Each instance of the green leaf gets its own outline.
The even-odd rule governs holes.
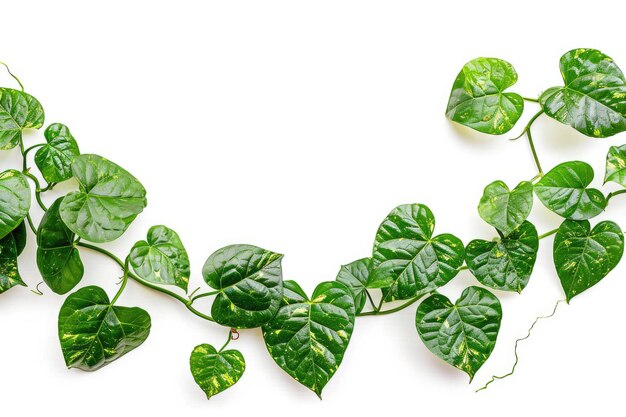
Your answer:
[[[26,177],[18,171],[11,169],[0,173],[0,201],[2,205],[0,212],[0,238],[5,237],[20,225],[30,210],[31,198],[30,188]]]
[[[521,292],[527,284],[531,275],[537,256],[539,241],[536,227],[526,220],[522,225],[507,236],[498,241],[473,240],[466,247],[466,262],[471,272],[481,284],[499,290]]]
[[[19,273],[17,258],[20,252],[18,245],[22,244],[17,242],[21,239],[21,233],[19,228],[10,233],[0,240],[0,294],[17,285],[26,286]]]
[[[72,164],[73,176],[79,181],[80,191],[69,193],[61,203],[60,212],[61,217],[65,223],[75,234],[88,241],[99,243],[111,241],[122,235],[131,223],[146,206],[146,191],[139,181],[129,173],[117,165],[97,155],[79,155]]]
[[[130,255],[130,263],[137,274],[142,278],[147,281],[159,284],[175,285],[187,291],[190,273],[190,262],[186,251],[177,233],[167,227],[160,225],[151,227],[148,232],[147,241],[140,241],[135,244],[131,250]]]
[[[89,286],[80,289],[67,297],[59,313],[58,332],[62,350],[66,365],[70,368],[76,368],[87,371],[95,371],[128,353],[142,344],[149,335],[151,324],[150,315],[144,310],[137,307],[128,307],[112,306],[104,290],[95,286]]]
[[[7,88],[0,88],[0,150],[6,150],[11,149],[18,145],[22,137],[22,131],[27,128],[38,129],[43,126],[44,120],[44,111],[40,103],[32,96],[23,92]]]
[[[316,287],[310,300],[306,296],[300,287],[294,281],[286,281],[283,304],[274,318],[263,327],[263,334],[269,353],[277,364],[294,379],[313,391],[321,398],[322,390],[332,377],[341,363],[353,331],[355,315],[354,301],[349,289],[339,282],[323,282]]]
[[[616,223],[609,221],[601,221],[592,230],[589,221],[578,221],[566,220],[561,224],[555,237],[553,251],[554,263],[568,302],[573,298],[596,284],[606,276],[611,270],[615,268],[621,259],[624,249],[624,237],[621,229]]]
[[[36,152],[34,159],[35,163],[48,183],[52,182],[57,183],[70,179],[72,176],[71,166],[73,161],[80,153],[77,143],[67,127],[62,124],[56,123],[51,125],[45,130],[44,134],[47,143]]]
[[[533,201],[533,186],[531,182],[524,181],[519,184],[511,192],[505,183],[501,181],[495,181],[486,187],[478,206],[478,211],[481,218],[486,222],[500,231],[506,236],[522,224],[528,217],[532,209]]]
[[[565,85],[561,87],[552,87],[542,93],[539,99],[544,112],[553,119],[570,126],[587,136],[602,138],[611,136],[626,130],[626,83],[623,73],[610,57],[595,49],[578,49],[567,52],[560,58],[560,69]]]
[[[423,301],[417,309],[416,318],[417,333],[430,351],[448,363],[468,374],[471,381],[476,373],[488,358],[494,349],[502,317],[502,311],[500,303],[496,296],[485,289],[473,286],[465,289],[456,303],[452,304],[448,298],[439,294],[432,295]]]
[[[606,172],[605,174],[604,183],[611,181],[621,185],[621,186],[626,187],[626,144],[621,146],[613,146],[609,149],[606,160]]]
[[[340,270],[336,278],[337,281],[347,286],[350,290],[353,296],[355,302],[356,314],[360,313],[363,309],[366,302],[366,287],[369,277],[371,265],[371,258],[364,258],[352,262],[346,265],[341,266]]]
[[[209,399],[213,396],[229,388],[237,382],[243,374],[245,369],[245,361],[243,356],[238,350],[217,351],[213,346],[206,344],[202,344],[195,347],[191,354],[190,361],[191,372],[196,382],[205,393]]]
[[[268,322],[277,312],[280,304],[282,289],[282,273],[281,262],[283,255],[250,245],[241,244],[227,246],[218,250],[209,256],[203,268],[203,276],[206,283],[219,292],[212,304],[212,316],[219,324],[235,328],[251,328],[258,327]]]
[[[44,281],[52,291],[58,294],[65,294],[74,288],[82,280],[84,269],[78,249],[74,245],[75,234],[61,221],[59,210],[63,196],[53,203],[43,217],[38,229],[37,240],[38,247],[37,252],[37,265]]]
[[[443,234],[432,237],[435,225],[434,216],[427,206],[419,204],[400,205],[390,213],[380,226],[377,233],[373,250],[373,267],[368,284],[368,288],[388,288],[384,299],[406,299],[415,296],[418,291],[435,289],[447,283],[456,275],[464,260],[464,246],[460,239],[450,234]]]
[[[513,127],[520,117],[524,108],[524,102],[522,97],[515,93],[505,92],[503,91],[517,82],[517,74],[511,64],[503,60],[495,58],[476,58],[466,64],[458,75],[453,85],[446,112],[447,118],[483,133],[499,135],[507,132]]]
[[[27,240],[27,233],[25,221],[22,221],[11,233],[15,240],[16,248],[17,252],[17,256],[21,255],[26,246]]]
[[[547,208],[565,218],[576,220],[585,220],[596,216],[604,210],[607,203],[605,197],[599,190],[592,188],[587,188],[594,178],[593,168],[588,163],[577,161],[572,161],[559,164],[542,177],[534,186],[535,192],[541,201]]]

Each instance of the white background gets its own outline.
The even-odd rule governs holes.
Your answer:
[[[512,186],[536,174],[526,141],[507,141],[523,127],[523,121],[505,137],[484,136],[446,121],[444,112],[452,82],[465,61],[483,55],[510,60],[520,75],[513,91],[536,97],[544,89],[561,83],[557,60],[564,52],[577,47],[598,47],[626,68],[622,5],[609,7],[602,2],[544,1],[539,4],[503,2],[298,1],[162,2],[41,2],[21,1],[3,2],[1,56],[45,107],[47,123],[67,123],[84,153],[98,153],[120,164],[140,179],[148,191],[149,206],[120,240],[105,246],[123,257],[154,223],[175,228],[185,243],[192,261],[192,289],[203,284],[200,272],[205,258],[216,249],[230,243],[250,243],[285,254],[284,276],[298,281],[310,293],[318,282],[333,279],[340,265],[369,255],[377,225],[395,205],[423,202],[435,212],[438,232],[454,232],[464,241],[493,237],[493,231],[477,215],[476,206],[485,185],[500,178]],[[65,369],[56,335],[57,315],[63,299],[46,289],[42,298],[21,287],[0,295],[0,414],[21,415],[32,412],[101,415],[169,415],[174,411],[190,415],[338,415],[342,413],[376,415],[526,415],[530,412],[617,415],[624,410],[624,264],[601,283],[559,310],[554,318],[539,323],[531,339],[520,344],[521,361],[515,375],[478,394],[473,392],[493,374],[505,373],[513,363],[513,340],[524,335],[536,316],[548,313],[563,295],[551,261],[552,238],[543,241],[534,275],[522,295],[499,293],[505,313],[496,349],[469,387],[467,376],[433,356],[421,343],[414,328],[414,307],[391,316],[359,318],[343,364],[325,389],[323,402],[280,370],[268,355],[259,330],[245,331],[233,346],[243,352],[248,365],[244,376],[235,386],[208,402],[188,371],[189,352],[198,343],[223,344],[226,330],[190,315],[179,303],[131,283],[119,303],[147,308],[153,319],[152,333],[143,346],[94,374]],[[601,185],[607,147],[626,142],[625,135],[596,141],[544,117],[535,124],[536,145],[546,169],[566,160],[585,159],[596,169],[596,187]],[[85,252],[86,272],[82,285],[97,283],[113,295],[120,272],[108,259]],[[20,262],[22,275],[32,289],[41,280],[35,267],[33,238]],[[560,220],[537,203],[531,219],[542,233],[557,226]],[[440,291],[454,299],[475,281],[467,271]],[[616,198],[604,216],[626,224],[625,203]],[[16,166],[20,157],[15,151],[0,153],[0,169]],[[40,132],[25,136],[27,146],[43,140]],[[537,105],[527,104],[526,120],[537,110]],[[1,85],[14,86],[8,75],[0,76]],[[59,194],[76,186],[71,182],[59,187]]]

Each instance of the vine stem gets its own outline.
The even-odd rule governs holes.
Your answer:
[[[554,229],[549,231],[538,236],[539,241],[540,240],[550,236],[558,232],[558,228],[556,228]]]
[[[522,96],[523,100],[536,103],[539,103],[539,100],[534,98],[524,97],[523,98]]]
[[[528,141],[535,164],[538,170],[538,174],[536,178],[543,176],[543,172],[533,140],[531,131],[531,127],[536,120],[545,112],[541,109],[530,119],[522,131],[517,137],[510,139],[511,140],[516,140],[520,138],[526,134]],[[528,99],[528,101],[538,101],[533,99]]]
[[[126,286],[128,280],[129,268],[129,262],[130,258],[128,256],[125,261],[123,269],[124,269],[121,285],[118,291],[115,295],[110,304],[114,305],[123,292]]]
[[[608,194],[606,200],[608,205],[609,200],[615,196],[626,193],[626,189],[622,189],[622,190],[615,191]]]
[[[2,62],[0,62],[0,65],[3,65],[6,69],[10,76],[18,83],[20,87],[22,92],[24,92],[24,87],[20,80],[17,76],[12,73],[9,67],[6,63]]]

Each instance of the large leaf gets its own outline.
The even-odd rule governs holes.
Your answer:
[[[548,88],[540,97],[540,101],[542,108],[547,115],[562,123],[569,125],[585,135],[595,137],[608,137],[626,130],[626,83],[623,73],[610,57],[595,49],[578,49],[567,52],[560,58],[560,68],[565,86]]]
[[[77,143],[67,127],[62,124],[56,123],[51,125],[45,130],[44,135],[47,143],[36,152],[34,159],[35,163],[41,172],[44,178],[48,183],[53,182],[58,183],[70,179],[72,176],[71,166],[73,161],[80,153]]]
[[[415,296],[418,291],[435,289],[447,283],[456,275],[464,260],[464,245],[458,238],[450,234],[443,234],[433,237],[435,222],[434,216],[427,206],[419,204],[400,205],[390,213],[380,226],[377,233],[373,250],[373,267],[368,284],[368,288],[388,288],[384,299],[405,299]]]
[[[84,269],[78,250],[74,245],[75,234],[61,221],[59,210],[63,196],[53,203],[43,217],[38,229],[37,240],[38,247],[37,252],[37,265],[43,279],[53,292],[60,294],[65,294],[74,288],[83,277]]]
[[[190,262],[186,251],[179,237],[176,232],[162,225],[150,227],[147,237],[147,241],[140,241],[135,244],[131,250],[130,255],[130,263],[137,274],[142,278],[147,281],[159,284],[175,285],[187,291],[190,273]]]
[[[621,186],[626,187],[626,144],[621,146],[613,146],[609,149],[606,160],[606,169],[604,183],[611,181],[620,184]]]
[[[0,88],[0,150],[5,150],[13,148],[19,144],[22,137],[22,131],[27,128],[38,129],[43,126],[44,120],[44,111],[40,103],[32,96],[23,92],[7,88]]]
[[[332,377],[341,363],[353,331],[355,315],[354,301],[349,289],[339,282],[324,282],[318,285],[309,300],[303,291],[294,281],[286,281],[284,298],[281,308],[273,319],[263,327],[263,335],[270,355],[281,368],[296,380],[313,391],[321,398],[322,390]]]
[[[346,265],[341,266],[339,273],[337,275],[336,280],[347,286],[350,290],[354,298],[356,311],[357,314],[362,311],[366,302],[366,287],[369,277],[371,265],[371,258],[364,258],[352,262]]]
[[[486,187],[478,206],[478,211],[481,218],[500,231],[506,236],[523,223],[527,218],[532,210],[533,200],[533,186],[531,182],[525,181],[517,185],[513,190],[509,190],[508,186],[502,181],[495,181]]]
[[[70,193],[66,196],[61,204],[60,211],[61,218],[72,231],[85,240],[99,243],[111,241],[121,236],[136,217],[146,206],[146,191],[139,181],[129,173],[114,163],[96,155],[79,155],[72,164],[73,176],[79,181],[80,191]]]
[[[458,75],[453,85],[445,116],[454,121],[484,133],[500,135],[507,132],[513,127],[520,117],[524,108],[524,102],[521,95],[503,91],[517,82],[517,74],[511,64],[503,60],[494,58],[477,58],[467,63]]]
[[[205,393],[209,399],[213,396],[229,388],[237,382],[243,374],[245,370],[245,361],[243,356],[239,351],[235,350],[217,351],[213,346],[206,344],[202,344],[195,347],[191,354],[190,361],[190,369],[195,381]]]
[[[621,259],[624,249],[624,237],[621,229],[616,223],[609,221],[601,221],[592,230],[589,221],[578,221],[566,220],[561,224],[555,237],[553,251],[554,263],[568,302],[573,298],[596,284],[606,276],[611,270],[615,268]]]
[[[21,224],[30,210],[31,198],[30,188],[26,178],[22,173],[12,169],[0,173],[0,238],[4,237],[10,233]]]
[[[25,221],[22,221],[11,233],[15,240],[16,248],[18,257],[22,253],[26,246],[27,240],[27,233]]]
[[[241,244],[227,246],[218,250],[209,256],[203,268],[203,276],[206,283],[210,286],[220,291],[213,302],[212,307],[212,316],[220,324],[235,328],[251,328],[258,327],[268,322],[276,313],[280,305],[282,290],[282,273],[281,262],[283,255],[250,245]]]
[[[0,294],[17,285],[26,286],[19,273],[17,258],[20,252],[19,247],[22,243],[18,243],[21,238],[21,232],[19,227],[17,229],[0,240]]]
[[[467,245],[466,252],[466,262],[471,272],[483,285],[500,290],[521,292],[527,284],[531,275],[537,256],[539,244],[538,236],[535,226],[526,220],[520,227],[498,241],[474,240]]]
[[[94,286],[89,286],[80,289],[67,297],[59,313],[58,330],[59,338],[66,365],[70,368],[77,368],[87,371],[95,371],[117,359],[141,345],[149,335],[151,324],[150,315],[144,310],[137,307],[123,307],[111,305],[108,296],[101,288]]]
[[[605,209],[607,203],[605,197],[598,189],[588,188],[594,177],[593,169],[589,164],[579,161],[572,161],[559,164],[540,179],[534,187],[535,192],[544,205],[552,211],[568,219],[579,220],[589,219],[598,215]]]
[[[502,316],[502,311],[500,303],[496,296],[485,289],[477,287],[467,287],[454,305],[448,298],[439,294],[435,294],[424,300],[417,309],[416,316],[416,325],[418,334],[429,350],[443,360],[468,374],[471,382],[475,374],[489,357],[495,346]]]

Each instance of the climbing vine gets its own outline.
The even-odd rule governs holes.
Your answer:
[[[22,132],[44,128],[44,108],[11,72],[20,89],[0,88],[0,151],[19,147],[22,158],[21,167],[0,173],[0,293],[26,284],[19,273],[18,259],[30,234],[37,240],[37,266],[44,283],[56,294],[67,294],[58,316],[58,338],[67,367],[95,371],[139,347],[150,336],[151,316],[143,309],[118,304],[129,280],[175,299],[193,315],[225,328],[227,340],[219,349],[204,342],[191,350],[190,373],[208,398],[234,385],[245,372],[245,359],[239,351],[226,348],[239,337],[238,329],[260,328],[270,355],[285,372],[319,396],[340,365],[350,341],[357,317],[390,314],[417,304],[415,319],[417,334],[432,353],[473,378],[494,350],[501,323],[502,307],[493,290],[521,293],[530,281],[541,240],[553,237],[554,265],[567,302],[601,281],[621,260],[624,249],[624,232],[614,221],[589,222],[607,209],[611,198],[626,193],[626,145],[609,147],[604,183],[615,182],[625,189],[608,193],[590,187],[594,177],[592,166],[582,161],[566,161],[544,173],[532,136],[533,122],[545,115],[590,137],[605,138],[626,130],[626,81],[619,67],[606,55],[595,49],[577,49],[564,54],[559,62],[564,85],[548,88],[537,98],[524,97],[510,90],[518,79],[512,64],[497,58],[477,58],[465,64],[453,84],[446,112],[448,119],[491,136],[508,133],[520,119],[526,103],[539,107],[516,139],[527,139],[537,170],[512,188],[499,179],[486,186],[477,206],[479,217],[494,228],[494,239],[475,239],[466,244],[452,234],[435,232],[435,216],[425,204],[403,204],[390,211],[376,232],[371,255],[342,266],[335,279],[320,283],[309,297],[295,281],[283,281],[281,262],[283,255],[248,244],[229,245],[210,254],[201,271],[207,288],[189,291],[190,263],[183,242],[174,230],[159,224],[148,229],[146,239],[135,243],[126,256],[119,257],[99,245],[119,238],[147,205],[146,191],[140,181],[122,167],[98,155],[82,153],[68,126],[55,122],[44,129],[42,142],[27,147]],[[95,251],[118,265],[123,275],[117,292],[111,297],[99,286],[78,287],[84,274],[82,251]],[[558,227],[540,234],[529,219],[536,197],[545,208],[564,218]],[[452,301],[437,291],[466,269],[478,281]],[[47,207],[42,195],[54,191],[57,184],[72,179],[77,189],[57,198]],[[38,209],[45,213],[37,226],[30,215],[32,195]],[[207,297],[213,298],[210,311],[200,311],[195,301]],[[493,377],[486,385],[511,373]],[[39,172],[31,172],[31,159]]]

